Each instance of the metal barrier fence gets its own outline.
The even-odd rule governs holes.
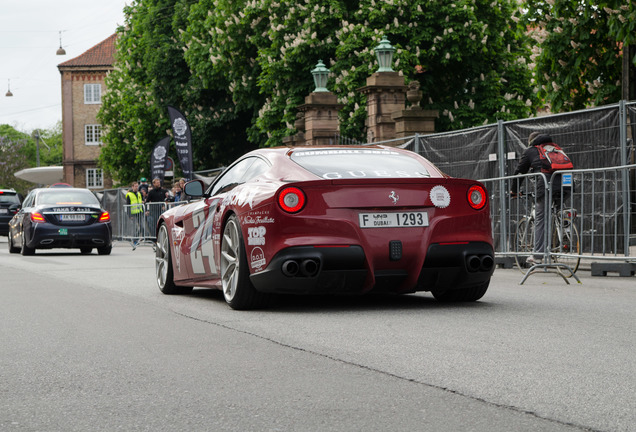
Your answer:
[[[636,217],[636,199],[635,194],[636,164],[604,168],[558,171],[548,184],[543,174],[529,174],[480,180],[487,186],[491,201],[491,212],[496,256],[501,264],[512,265],[512,258],[518,266],[532,253],[533,243],[523,236],[530,221],[534,222],[534,211],[537,205],[544,205],[545,221],[543,263],[545,267],[569,267],[567,263],[576,258],[576,267],[581,259],[592,261],[592,273],[605,274],[609,271],[617,271],[624,275],[633,275],[636,270],[636,232],[634,221]],[[513,189],[524,190],[522,194],[515,196],[509,192]],[[516,185],[523,184],[523,188],[512,188]],[[617,267],[616,263],[623,263],[624,267]],[[541,200],[540,196],[547,196],[546,200]],[[555,201],[554,212],[551,205]]]
[[[156,242],[156,224],[161,214],[168,209],[185,202],[153,202],[143,204],[139,208],[139,205],[123,205],[123,211],[118,220],[123,220],[122,231],[119,239],[136,244],[143,242]]]

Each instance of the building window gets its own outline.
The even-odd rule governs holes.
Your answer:
[[[101,84],[84,84],[84,104],[97,104],[101,103]]]
[[[87,188],[103,188],[103,173],[102,169],[96,168],[90,168],[86,170],[86,182]]]
[[[88,125],[85,125],[85,145],[97,145],[101,144],[101,125],[97,124],[92,124]]]

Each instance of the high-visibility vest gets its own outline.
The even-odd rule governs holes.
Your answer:
[[[131,205],[130,208],[130,213],[134,215],[142,212],[143,210],[143,203],[141,194],[139,192],[135,193],[131,191],[130,191],[126,194],[126,198],[129,199]]]

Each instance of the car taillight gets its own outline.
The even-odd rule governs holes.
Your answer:
[[[99,222],[108,222],[110,221],[110,217],[109,212],[106,211],[102,213],[99,219]]]
[[[296,213],[300,211],[304,207],[306,200],[305,195],[299,188],[293,187],[289,187],[284,189],[279,193],[278,200],[279,205],[285,212],[292,213]]]
[[[474,185],[469,188],[467,196],[469,204],[473,209],[478,210],[482,209],[486,205],[487,199],[485,190],[482,186],[478,185]]]
[[[44,217],[41,213],[37,212],[33,213],[31,213],[30,218],[31,216],[31,221],[34,222],[38,223],[39,222],[44,222],[46,221]]]

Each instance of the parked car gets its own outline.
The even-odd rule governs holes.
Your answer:
[[[82,254],[89,254],[95,247],[100,255],[107,255],[111,253],[112,243],[112,231],[109,213],[101,208],[99,201],[90,190],[81,188],[40,188],[32,190],[27,196],[19,209],[9,223],[8,247],[11,254],[20,252],[24,255],[33,255],[37,249],[68,248],[79,248]]]
[[[428,290],[440,301],[476,301],[486,293],[494,267],[494,259],[488,199],[484,186],[477,181],[448,177],[424,158],[410,151],[384,146],[335,146],[259,149],[245,155],[231,165],[207,188],[201,180],[192,180],[185,185],[185,193],[197,201],[168,210],[162,214],[157,224],[156,281],[164,294],[188,293],[195,286],[221,288],[227,304],[236,309],[247,309],[262,306],[272,293],[364,293],[372,290],[405,293]]]
[[[0,189],[0,235],[7,236],[9,229],[9,222],[20,206],[20,196],[14,189]]]

